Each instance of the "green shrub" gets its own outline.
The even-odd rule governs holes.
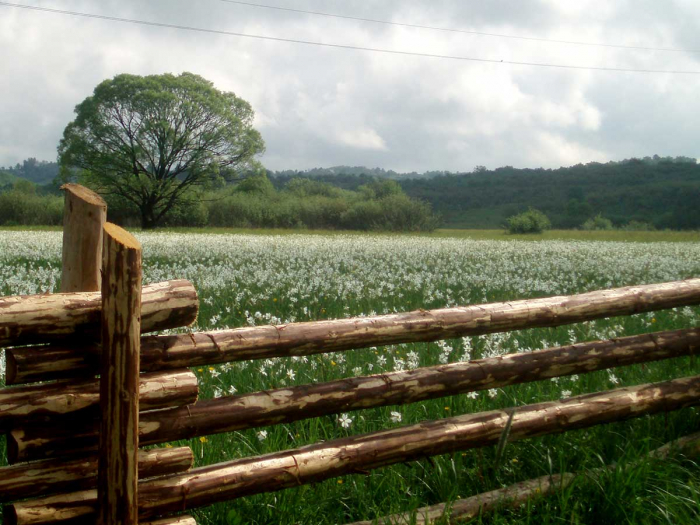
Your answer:
[[[590,218],[583,223],[581,227],[582,230],[594,231],[611,230],[613,229],[613,224],[611,220],[604,217],[600,214],[599,214],[594,217]]]
[[[542,212],[536,209],[530,207],[527,211],[510,217],[506,220],[507,224],[507,232],[511,234],[517,234],[540,233],[551,228],[551,223],[548,217]]]
[[[0,225],[62,225],[63,203],[63,197],[54,195],[38,195],[32,192],[27,193],[21,189],[14,189],[0,194]]]
[[[650,223],[636,220],[632,220],[618,229],[625,231],[655,231],[656,229],[654,225]]]

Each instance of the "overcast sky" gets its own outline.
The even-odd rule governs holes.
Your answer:
[[[513,61],[610,68],[700,71],[700,3],[696,0],[420,0],[264,0],[267,5],[409,24],[546,39],[685,50],[663,51],[566,44],[414,28],[253,7],[217,0],[24,0],[29,5],[216,30],[323,43],[496,60],[492,63],[410,56],[316,46],[107,21],[0,6],[0,166],[13,165],[28,157],[54,161],[59,139],[75,108],[103,80],[124,72],[141,75],[189,71],[211,80],[219,90],[232,91],[251,103],[256,113],[255,124],[267,144],[262,164],[273,170],[354,165],[418,172],[429,170],[471,171],[474,166],[555,167],[649,155],[700,157],[700,74],[638,73],[550,68],[506,64]]]

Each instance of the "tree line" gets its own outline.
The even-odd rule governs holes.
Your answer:
[[[165,214],[161,225],[168,227],[296,228],[373,231],[431,231],[439,225],[439,220],[431,211],[429,206],[407,196],[394,180],[374,180],[359,187],[356,191],[344,190],[330,184],[305,178],[292,178],[281,188],[276,188],[265,173],[249,176],[238,183],[207,189],[192,189],[184,194],[182,199]],[[55,188],[40,187],[21,179],[0,191],[0,225],[61,225],[64,199]],[[141,225],[141,217],[138,209],[132,202],[117,195],[109,194],[104,196],[108,204],[108,220],[124,226],[137,227]]]

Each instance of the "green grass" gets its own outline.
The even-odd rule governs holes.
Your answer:
[[[538,234],[510,234],[501,229],[449,229],[443,228],[430,233],[420,233],[372,232],[371,235],[398,236],[411,236],[434,238],[447,238],[481,240],[512,240],[535,241],[558,240],[633,242],[700,242],[700,231],[627,231],[613,230],[607,231],[551,230]],[[336,230],[318,230],[269,228],[265,229],[245,228],[162,228],[154,231],[162,232],[181,233],[227,235],[316,235],[326,236],[367,235],[369,232]],[[0,226],[0,231],[63,231],[61,226]],[[128,228],[132,231],[140,231],[140,228]]]
[[[638,244],[558,242],[491,242],[514,238],[495,231],[437,232],[431,236],[309,235],[252,235],[262,232],[246,230],[244,235],[213,235],[142,233],[146,282],[179,277],[194,281],[202,304],[196,330],[269,323],[271,319],[304,321],[525,298],[700,276],[700,250],[697,243]],[[508,443],[500,466],[495,466],[495,447],[454,453],[273,493],[243,498],[196,511],[199,524],[333,524],[369,519],[484,492],[527,479],[559,472],[582,472],[617,461],[618,471],[592,478],[583,476],[562,493],[513,509],[504,509],[478,519],[479,523],[688,523],[699,523],[700,469],[691,459],[680,457],[661,462],[642,458],[663,443],[700,429],[700,411],[689,409],[572,432]],[[475,400],[463,395],[397,407],[385,407],[351,413],[352,427],[343,429],[333,415],[262,429],[253,429],[188,441],[200,466],[433,419],[559,399],[567,389],[573,395],[700,374],[700,359],[689,357],[614,370],[614,380],[605,370],[572,378],[503,387],[493,399],[484,391]],[[391,370],[415,351],[421,367],[438,364],[443,351],[437,343],[419,343],[308,357],[308,361],[281,359],[194,368],[200,380],[200,398],[210,398],[233,387],[240,393],[330,380]],[[451,363],[462,355],[468,341],[475,359],[495,350],[499,353],[694,326],[700,318],[699,307],[602,320],[556,328],[521,330],[506,337],[488,336],[449,341]],[[61,236],[51,232],[11,232],[0,233],[0,295],[56,289]],[[402,422],[391,422],[390,411],[400,411]],[[257,437],[260,430],[268,431],[264,440]]]

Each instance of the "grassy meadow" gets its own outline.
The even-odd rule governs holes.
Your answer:
[[[144,247],[144,284],[178,277],[193,281],[200,295],[200,315],[192,331],[360,316],[573,293],[636,284],[661,282],[700,276],[700,237],[699,233],[616,232],[550,232],[524,240],[498,232],[441,230],[429,235],[374,235],[219,230],[200,233],[182,231],[136,232]],[[639,460],[650,450],[670,440],[700,430],[700,411],[693,409],[507,444],[501,463],[496,466],[494,448],[460,452],[278,492],[240,499],[195,511],[199,524],[340,524],[380,516],[479,493],[550,473],[577,472],[615,462],[619,468],[594,476],[583,476],[561,493],[512,509],[504,509],[475,520],[479,523],[507,524],[520,523],[700,523],[700,468],[692,460],[681,457],[666,461]],[[200,398],[205,398],[521,352],[562,344],[697,326],[700,321],[700,307],[688,307],[548,329],[534,329],[430,343],[404,344],[305,357],[272,359],[194,368],[200,379]],[[409,405],[374,409],[191,440],[199,466],[432,419],[551,400],[619,387],[700,374],[700,359],[684,358],[456,396]],[[59,289],[61,234],[57,231],[7,229],[0,231],[0,295],[33,294]]]

